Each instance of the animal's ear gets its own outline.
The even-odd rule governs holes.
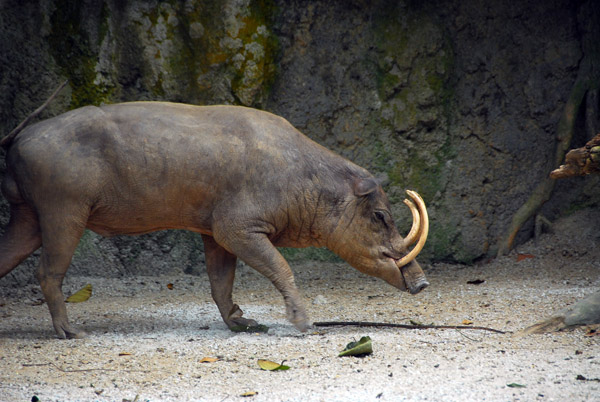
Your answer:
[[[363,179],[357,179],[354,183],[354,194],[357,196],[364,196],[369,194],[373,192],[377,189],[378,185],[377,181],[372,178],[367,178]]]

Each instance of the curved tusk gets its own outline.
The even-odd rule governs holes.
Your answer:
[[[412,219],[413,221],[412,226],[410,231],[404,240],[405,242],[405,246],[407,247],[415,243],[419,234],[420,228],[420,217],[419,212],[413,201],[406,198],[403,202],[410,208],[412,215]]]
[[[423,248],[427,238],[429,229],[429,225],[428,216],[425,204],[419,194],[414,191],[408,190],[407,189],[407,193],[412,199],[416,204],[418,208],[421,220],[421,224],[418,233],[420,233],[417,243],[413,249],[405,256],[396,262],[399,269],[416,258]]]

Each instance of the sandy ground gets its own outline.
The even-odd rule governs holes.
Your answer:
[[[41,401],[139,401],[250,400],[254,401],[305,400],[341,401],[350,400],[379,401],[415,400],[474,401],[600,401],[600,336],[589,336],[589,328],[518,338],[511,334],[600,289],[600,233],[596,230],[600,215],[597,211],[583,211],[555,223],[554,232],[518,248],[511,255],[474,266],[438,264],[425,268],[432,286],[416,296],[398,292],[380,280],[364,276],[345,264],[307,263],[293,267],[313,321],[349,320],[458,325],[469,319],[473,324],[509,332],[504,335],[480,330],[430,329],[413,330],[345,327],[315,328],[304,334],[297,332],[285,319],[282,299],[271,284],[246,266],[239,267],[235,298],[247,315],[270,327],[268,334],[232,333],[226,328],[210,298],[207,278],[182,275],[109,279],[94,277],[68,277],[64,287],[66,295],[91,282],[95,292],[88,302],[68,305],[71,320],[91,334],[84,340],[56,340],[46,306],[39,304],[40,292],[36,286],[14,288],[0,287],[0,401],[30,401],[34,394]],[[336,356],[349,343],[365,335],[372,337],[374,353],[364,358]],[[271,372],[260,370],[257,359],[269,359],[292,367],[287,371]],[[205,356],[219,360],[201,363]],[[486,281],[478,285],[466,283],[475,280]]]

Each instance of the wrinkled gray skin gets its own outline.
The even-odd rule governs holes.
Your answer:
[[[368,172],[310,140],[281,118],[269,113],[247,108],[228,106],[202,107],[170,103],[136,102],[78,109],[26,128],[8,146],[7,171],[1,188],[11,207],[11,221],[0,241],[0,277],[4,276],[42,245],[38,279],[59,337],[77,338],[86,335],[69,324],[61,285],[75,249],[86,227],[104,236],[145,233],[165,229],[185,229],[201,233],[205,244],[207,269],[213,297],[226,324],[230,327],[238,325],[256,325],[255,321],[243,318],[241,310],[231,299],[237,257],[271,280],[283,296],[289,320],[301,331],[308,329],[309,321],[290,268],[275,246],[293,247],[326,246],[362,272],[382,278],[397,288],[416,293],[428,285],[416,260],[399,270],[394,262],[408,252],[391,216],[389,203],[382,189]]]

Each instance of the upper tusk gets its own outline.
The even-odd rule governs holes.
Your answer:
[[[413,219],[411,230],[405,238],[405,246],[407,247],[415,243],[419,234],[420,228],[420,218],[419,211],[416,206],[414,202],[408,199],[405,199],[404,202],[410,209],[412,214],[412,221]]]
[[[420,217],[420,227],[417,232],[419,234],[417,243],[413,249],[405,256],[396,262],[396,263],[399,268],[407,264],[416,258],[423,248],[427,239],[429,228],[429,223],[428,216],[425,204],[419,194],[411,190],[407,190],[407,194],[412,198],[418,209]],[[413,231],[412,228],[407,239]],[[407,245],[411,243],[407,243]]]

